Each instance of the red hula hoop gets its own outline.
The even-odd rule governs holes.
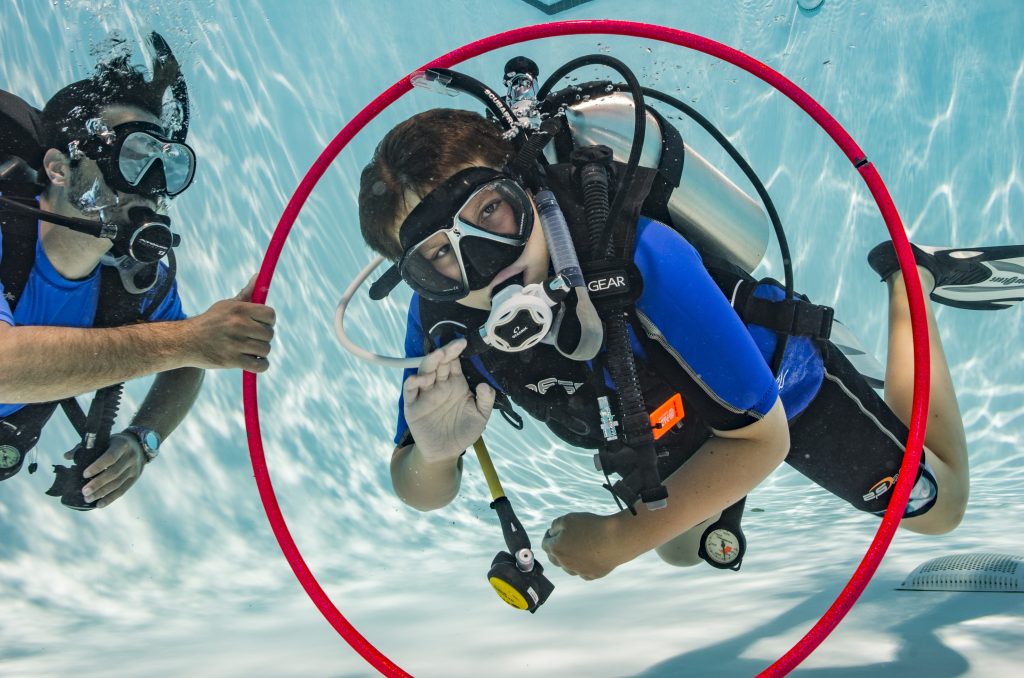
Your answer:
[[[469,59],[512,44],[550,37],[589,34],[622,35],[656,40],[692,49],[726,61],[754,75],[787,96],[825,130],[860,173],[877,204],[894,243],[899,264],[905,279],[912,323],[915,373],[911,422],[905,455],[889,507],[862,561],[836,600],[800,641],[759,675],[766,677],[782,676],[793,669],[821,644],[853,606],[871,579],[894,536],[908,501],[923,445],[929,388],[929,359],[927,324],[924,300],[911,249],[902,222],[882,179],[850,135],[824,108],[795,84],[770,67],[737,50],[704,37],[663,26],[615,20],[560,21],[514,29],[473,42],[438,58],[414,72],[433,67],[449,68]],[[256,373],[243,372],[243,402],[250,454],[259,493],[275,536],[294,573],[318,609],[343,638],[376,669],[386,676],[410,676],[363,637],[331,602],[304,561],[283,519],[268,473],[260,432]],[[284,244],[301,208],[329,166],[347,144],[369,122],[412,87],[408,75],[391,86],[354,117],[327,146],[307,172],[283,212],[268,247],[258,275],[252,302],[264,303]]]

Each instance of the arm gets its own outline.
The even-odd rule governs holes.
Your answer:
[[[391,472],[394,489],[403,502],[421,511],[433,510],[447,505],[458,494],[462,469],[461,454],[482,434],[490,414],[496,394],[488,384],[477,385],[475,396],[470,390],[461,369],[459,357],[466,344],[465,339],[458,339],[427,355],[415,375],[410,376],[403,385],[405,416],[411,433],[416,442],[396,449],[392,457]]]
[[[9,403],[45,402],[75,395],[150,374],[185,368],[225,368],[238,367],[255,372],[266,371],[275,318],[273,309],[265,305],[249,303],[253,281],[234,298],[218,301],[203,314],[180,321],[147,323],[114,328],[14,327],[0,321],[0,352],[5,356],[0,365],[0,402]]]
[[[0,366],[0,401],[11,403],[40,402],[68,397],[150,374],[184,367],[192,361],[187,321],[128,326],[108,329],[88,329],[57,327],[11,327],[0,323],[0,349],[7,357]]]
[[[158,374],[155,379],[138,411],[132,421],[132,425],[140,426],[155,430],[164,441],[183,419],[194,403],[200,391],[205,375],[203,370],[192,367],[185,367]]]
[[[669,494],[668,507],[657,511],[648,511],[640,504],[634,517],[628,510],[606,517],[591,514],[575,513],[556,519],[544,539],[543,546],[551,561],[571,574],[587,579],[603,577],[617,567],[664,543],[739,500],[766,478],[785,458],[789,448],[789,430],[781,400],[777,400],[764,419],[737,430],[717,432],[681,467],[665,481]]]
[[[767,416],[755,423],[738,430],[725,432],[719,431],[703,445],[691,459],[667,479],[666,484],[670,496],[668,508],[658,511],[649,511],[639,506],[636,517],[626,510],[614,515],[626,562],[670,540],[712,515],[730,506],[753,490],[784,461],[789,449],[789,429],[781,400],[777,400]]]

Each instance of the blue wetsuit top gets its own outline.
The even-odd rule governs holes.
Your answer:
[[[660,342],[725,412],[746,414],[746,423],[752,423],[766,415],[780,395],[790,418],[802,412],[817,393],[823,378],[823,363],[819,352],[808,338],[790,337],[780,372],[781,390],[769,368],[777,341],[774,333],[757,326],[745,327],[705,268],[696,250],[675,229],[642,217],[638,223],[634,260],[644,279],[643,293],[636,303],[636,310],[647,331]],[[405,346],[407,356],[422,356],[425,335],[420,318],[418,298],[414,295],[409,308]],[[395,445],[402,441],[408,428],[404,415],[404,402],[399,398]],[[770,285],[761,285],[754,294],[767,298],[782,298],[783,291]],[[633,350],[640,358],[644,356],[644,349],[633,336]],[[402,380],[415,373],[415,369],[406,369]]]
[[[78,280],[67,280],[55,269],[43,250],[41,243],[37,240],[35,261],[17,306],[13,314],[0,284],[0,320],[12,326],[51,326],[85,328],[92,327],[95,319],[100,289],[100,265],[86,278]],[[161,304],[152,315],[153,321],[177,321],[187,317],[183,311],[175,280]],[[149,303],[153,292],[168,273],[166,266],[160,264],[160,279],[151,292],[140,296],[140,308]],[[0,404],[0,418],[6,417],[22,408],[24,404]]]

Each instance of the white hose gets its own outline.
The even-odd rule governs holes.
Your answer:
[[[384,261],[383,257],[378,255],[365,267],[357,275],[345,290],[337,306],[334,318],[334,330],[339,341],[344,348],[357,357],[371,363],[388,367],[405,368],[418,367],[423,359],[422,357],[404,358],[380,355],[369,351],[357,345],[348,338],[344,329],[344,315],[350,300],[373,271]]]

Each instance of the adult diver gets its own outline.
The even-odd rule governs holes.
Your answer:
[[[516,405],[570,445],[591,449],[620,510],[609,515],[574,512],[554,520],[542,543],[551,561],[570,574],[594,580],[651,549],[671,565],[688,566],[704,561],[723,569],[738,569],[745,545],[739,524],[745,496],[784,461],[860,510],[881,515],[888,506],[907,439],[913,387],[912,334],[904,281],[890,241],[871,250],[867,261],[887,286],[889,326],[883,398],[833,341],[833,313],[795,293],[784,246],[785,283],[752,279],[749,251],[726,203],[711,217],[673,203],[691,178],[697,185],[683,202],[734,201],[692,151],[662,115],[642,104],[646,95],[689,109],[670,97],[642,87],[620,61],[599,54],[570,62],[538,88],[536,64],[521,58],[506,65],[505,96],[464,74],[437,68],[418,77],[431,87],[469,92],[488,107],[488,118],[464,110],[436,109],[413,116],[387,132],[361,176],[358,217],[365,242],[394,265],[371,287],[371,297],[382,298],[402,279],[413,289],[405,343],[406,356],[420,362],[404,374],[391,467],[392,484],[402,501],[424,512],[447,505],[459,492],[463,452],[482,435],[494,407],[516,424]],[[933,311],[929,304],[930,412],[924,450],[901,526],[917,533],[940,534],[955,529],[967,508],[969,467],[965,434]],[[1006,308],[1021,300],[1024,247],[914,248],[918,276],[933,302],[968,309]],[[552,91],[558,80],[579,67],[598,63],[617,69],[626,83],[595,82]],[[617,150],[607,146],[609,121],[623,111],[633,144]],[[639,164],[646,133],[661,150],[651,168]],[[759,181],[755,183],[775,226],[779,220]],[[605,106],[620,94],[630,99],[625,107]]]
[[[11,93],[0,92],[0,216],[3,248],[0,263],[0,350],[5,356],[0,374],[0,475],[2,481],[17,474],[59,403],[81,436],[81,442],[65,456],[73,466],[55,466],[57,477],[48,494],[61,497],[62,504],[80,510],[105,507],[125,494],[195,402],[207,368],[240,368],[256,372],[266,371],[275,318],[273,309],[249,302],[252,286],[190,318],[182,311],[172,249],[180,240],[163,212],[167,202],[187,189],[195,176],[196,156],[185,142],[189,120],[187,87],[178,63],[164,39],[153,32],[151,80],[124,55],[99,63],[91,76],[63,87],[39,111]],[[124,381],[157,375],[128,428],[112,433]],[[87,415],[74,396],[97,391]]]

